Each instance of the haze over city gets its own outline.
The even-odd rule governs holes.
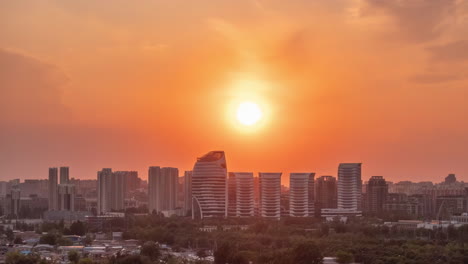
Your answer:
[[[211,150],[225,150],[229,171],[282,171],[284,184],[290,172],[314,171],[319,175],[336,175],[337,165],[343,162],[363,162],[363,179],[382,174],[387,180],[440,181],[449,173],[455,173],[460,181],[468,181],[468,123],[463,121],[467,114],[468,12],[466,1],[287,1],[204,1],[141,1],[136,5],[130,1],[46,1],[1,1],[0,9],[0,180],[46,178],[49,166],[70,166],[73,178],[95,179],[97,170],[107,167],[123,170],[136,170],[146,179],[148,166],[163,164],[191,171],[195,158]],[[256,121],[238,119],[238,105],[250,101],[261,111]],[[247,107],[247,115],[251,116],[252,108]]]

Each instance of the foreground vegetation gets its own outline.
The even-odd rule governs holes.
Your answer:
[[[336,256],[340,263],[387,264],[468,263],[468,225],[457,229],[451,226],[447,229],[429,230],[423,229],[408,231],[379,225],[379,220],[368,218],[353,219],[347,224],[336,222],[326,224],[312,218],[304,219],[287,218],[280,221],[267,221],[263,219],[236,219],[197,221],[185,218],[165,218],[157,215],[139,216],[128,215],[125,219],[116,219],[109,222],[104,228],[107,232],[122,231],[125,239],[138,239],[144,246],[152,241],[171,246],[174,251],[194,250],[200,258],[199,263],[205,263],[204,259],[213,252],[216,264],[246,264],[250,262],[259,264],[322,263],[323,256]],[[162,262],[167,263],[189,263],[182,260],[158,253],[153,255],[147,252],[160,252],[153,248],[152,250],[142,250],[141,256],[117,256],[106,261],[111,264]],[[41,231],[47,230],[56,236],[55,240],[47,236],[40,240],[58,244],[62,232],[84,235],[86,227],[81,223],[67,229],[62,226],[42,225]],[[211,226],[211,232],[204,231],[200,228]],[[85,259],[87,264],[91,260]]]

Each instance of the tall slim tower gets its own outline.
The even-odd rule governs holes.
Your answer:
[[[184,208],[183,206],[184,211],[186,214],[191,210],[192,198],[192,171],[185,171],[184,176]]]
[[[340,163],[338,171],[338,209],[345,209],[359,211],[361,210],[362,182],[361,177],[361,163]]]
[[[253,217],[255,213],[254,202],[254,180],[253,173],[249,172],[229,172],[228,189],[228,215],[232,217]]]
[[[101,169],[103,170],[97,172],[97,192],[98,196],[97,205],[98,206],[97,210],[98,214],[102,214],[110,211],[111,209],[111,191],[112,193],[111,184],[111,179],[113,174],[112,169],[108,168]]]
[[[259,190],[260,206],[259,210],[260,212],[260,216],[268,218],[274,218],[279,219],[281,214],[281,208],[280,204],[281,198],[281,177],[282,173],[259,173]]]
[[[225,155],[224,151],[212,151],[197,159],[192,172],[192,196],[193,200],[192,207],[192,218],[201,218],[199,219],[214,217],[227,217],[227,169]]]
[[[49,211],[58,210],[58,188],[57,190],[58,184],[58,169],[56,168],[49,168],[49,176],[48,189],[49,195],[48,194],[49,203]]]
[[[60,184],[68,184],[69,182],[69,167],[60,167]]]
[[[58,187],[58,198],[59,196],[58,202],[59,206],[59,210],[64,211],[75,211],[75,186],[72,184],[59,184]]]
[[[314,217],[314,206],[315,202],[314,193],[314,181],[315,173],[290,173],[290,198],[289,202],[290,216],[295,217]]]

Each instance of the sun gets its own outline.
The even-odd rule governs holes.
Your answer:
[[[237,109],[237,120],[242,124],[246,126],[251,126],[259,122],[262,118],[263,114],[261,109],[258,105],[258,104],[251,102],[244,102],[240,103]]]

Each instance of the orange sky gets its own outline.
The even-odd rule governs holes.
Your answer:
[[[182,170],[191,169],[196,158],[211,150],[226,150],[229,171],[313,171],[319,175],[335,175],[339,162],[363,162],[363,180],[373,175],[382,175],[389,180],[440,181],[449,173],[456,173],[459,179],[468,181],[468,86],[468,0],[402,1],[397,0],[301,1],[264,0],[214,1],[150,0],[80,1],[68,0],[40,1],[0,1],[0,179],[22,178],[46,178],[49,166],[69,165],[72,177],[93,178],[102,167],[111,167],[115,170],[138,170],[142,178],[147,178],[147,167],[153,165],[174,166]],[[236,122],[232,107],[243,100],[256,101],[266,113],[262,123],[247,131]]]

